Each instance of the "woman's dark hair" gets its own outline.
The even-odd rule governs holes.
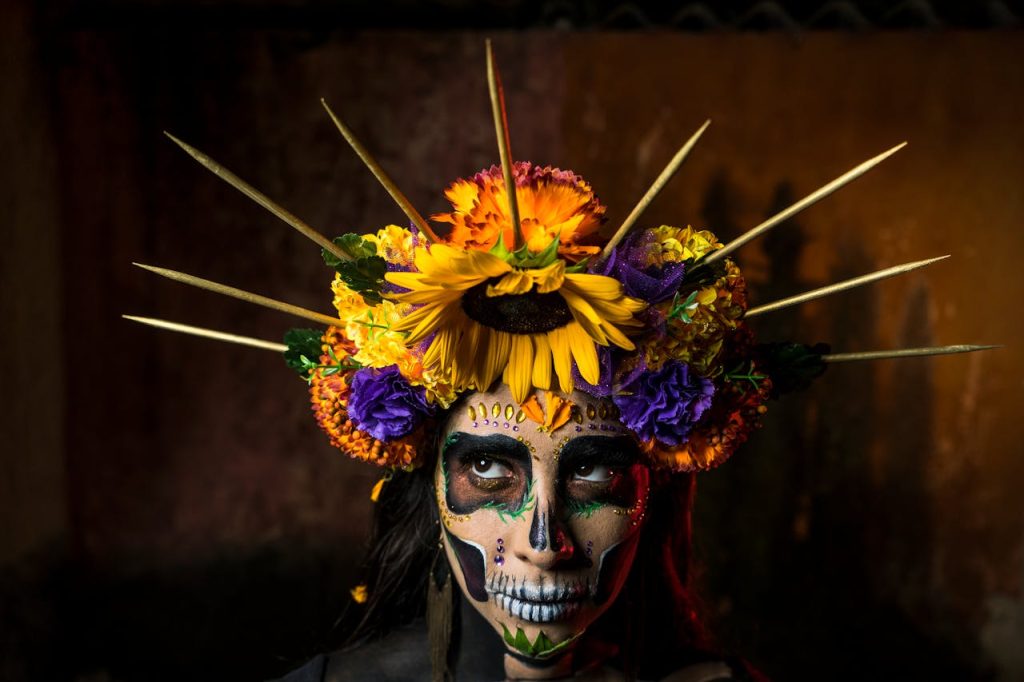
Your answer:
[[[630,675],[660,677],[688,662],[704,659],[713,646],[702,624],[690,582],[692,532],[691,517],[696,478],[691,474],[655,474],[645,523],[631,573],[615,604],[588,631],[608,642],[620,644],[623,669]],[[433,489],[437,447],[423,448],[431,454],[421,467],[409,472],[397,472],[383,489],[377,503],[369,553],[363,567],[369,595],[362,609],[362,615],[347,643],[351,647],[373,640],[424,615],[428,581],[432,565],[440,550],[438,514]]]

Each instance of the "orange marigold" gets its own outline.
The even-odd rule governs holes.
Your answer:
[[[601,205],[589,184],[575,173],[550,167],[538,167],[529,162],[516,162],[513,169],[522,231],[527,247],[533,252],[542,252],[554,239],[559,238],[558,253],[562,258],[574,262],[599,252],[600,247],[596,245],[597,231],[604,219],[605,207]],[[468,179],[458,179],[444,191],[453,208],[451,212],[432,215],[432,220],[451,225],[442,237],[450,245],[465,249],[488,250],[495,244],[499,235],[504,235],[505,245],[512,246],[513,235],[502,171],[499,166],[493,166]]]
[[[310,383],[310,393],[311,405],[316,419],[321,428],[329,437],[331,444],[355,459],[360,459],[380,466],[408,468],[417,464],[418,454],[415,443],[423,440],[420,431],[398,440],[387,443],[377,440],[367,433],[357,429],[347,415],[347,403],[349,394],[348,375],[344,371],[324,376],[324,367],[313,370]],[[321,365],[331,366],[333,361],[326,351],[329,345],[333,347],[335,355],[340,362],[345,363],[354,349],[338,328],[330,327],[324,335],[323,354],[320,359]]]

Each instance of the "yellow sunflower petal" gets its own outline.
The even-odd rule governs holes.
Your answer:
[[[546,267],[529,271],[532,279],[536,284],[538,293],[547,293],[558,290],[563,284],[565,277],[565,261],[561,260],[558,260]]]
[[[532,337],[535,351],[534,354],[534,362],[532,370],[532,382],[534,386],[543,389],[549,389],[551,384],[552,368],[551,350],[546,334],[539,334]]]
[[[488,334],[489,338],[485,338],[482,347],[484,354],[484,360],[482,365],[478,365],[480,372],[478,388],[482,391],[487,391],[496,378],[500,375],[509,361],[513,335],[507,332],[490,329]]]
[[[496,283],[487,286],[485,294],[489,297],[494,297],[504,295],[514,295],[527,293],[533,287],[533,280],[528,271],[520,270],[514,270],[506,274]]]
[[[560,292],[567,303],[574,318],[599,345],[607,345],[607,338],[601,327],[603,320],[586,300],[569,290],[563,288]]]
[[[570,348],[577,367],[584,380],[591,384],[597,384],[600,379],[600,369],[594,340],[589,336],[582,326],[574,321],[565,327],[569,340]]]
[[[571,369],[571,351],[569,335],[566,327],[561,327],[548,332],[547,339],[550,345],[553,364],[562,391],[569,394],[573,389],[573,381]]]
[[[511,348],[504,374],[504,382],[509,386],[513,399],[518,403],[523,402],[529,394],[534,363],[534,345],[531,336],[516,334],[511,336]]]
[[[471,321],[466,326],[460,343],[456,346],[453,361],[453,382],[458,392],[476,384],[476,373],[475,366],[476,354],[480,336],[484,330],[478,323]]]

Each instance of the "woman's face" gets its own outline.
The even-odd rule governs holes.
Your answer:
[[[608,404],[578,391],[565,398],[574,404],[572,420],[551,431],[524,417],[503,383],[493,392],[472,394],[448,420],[434,478],[446,553],[464,595],[504,639],[509,650],[542,659],[566,648],[615,600],[632,565],[649,492],[649,469],[639,460],[637,447]],[[538,395],[546,414],[555,407]]]

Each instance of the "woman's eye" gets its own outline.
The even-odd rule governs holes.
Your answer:
[[[473,459],[472,469],[473,473],[481,478],[488,479],[493,479],[504,478],[510,476],[511,472],[509,468],[503,464],[495,460],[486,458]]]
[[[574,473],[574,478],[589,482],[602,483],[610,481],[616,475],[616,471],[611,467],[604,465],[587,464],[577,467]]]

